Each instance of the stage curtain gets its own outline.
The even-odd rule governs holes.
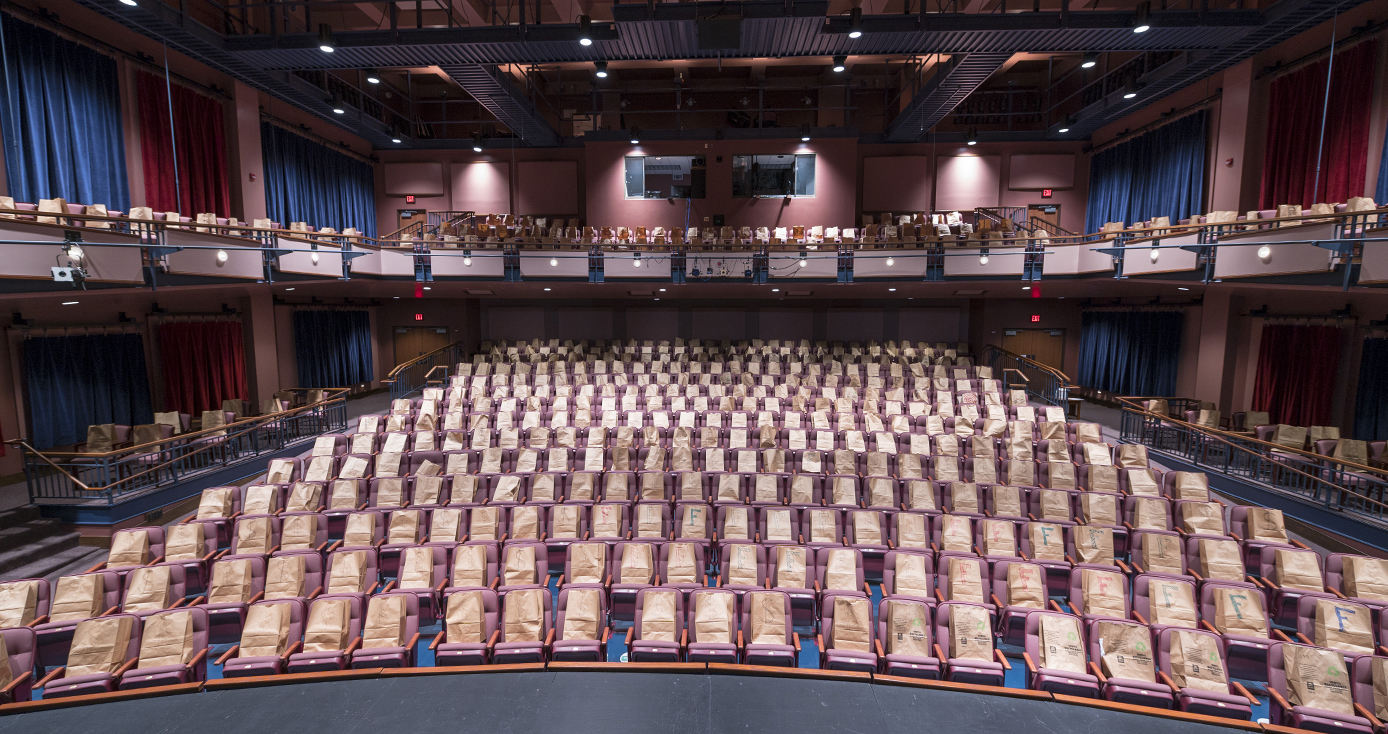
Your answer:
[[[1348,198],[1363,195],[1367,168],[1368,147],[1378,42],[1375,38],[1336,54],[1325,126],[1324,150],[1321,156],[1321,177],[1317,196],[1315,176],[1329,58],[1325,59],[1273,80],[1270,88],[1268,122],[1260,195],[1260,209],[1273,209],[1282,204],[1309,205],[1322,202],[1345,202]]]
[[[1328,425],[1331,419],[1333,398],[1340,351],[1341,330],[1335,326],[1266,324],[1262,328],[1254,390],[1252,410],[1267,411],[1272,422],[1298,426]]]
[[[177,211],[189,217],[203,212],[229,217],[231,212],[226,145],[224,135],[224,112],[222,102],[177,84],[171,84],[175,135],[171,140],[168,97],[164,78],[140,70],[137,75],[141,148],[146,204],[156,211]],[[178,186],[175,187],[173,143],[177,142]]]
[[[1123,222],[1129,225],[1160,216],[1168,216],[1172,224],[1201,212],[1206,150],[1206,112],[1201,110],[1099,153],[1091,157],[1089,190],[1086,214],[1086,232],[1098,232],[1106,222]]]
[[[125,334],[31,337],[23,341],[23,365],[24,391],[30,419],[30,439],[35,448],[42,449],[85,442],[89,425],[113,423],[131,426],[153,422],[153,417],[142,334]]]
[[[304,221],[314,229],[330,227],[340,232],[352,226],[366,235],[374,238],[376,231],[373,166],[266,121],[261,126],[268,217],[286,227],[292,222]]]
[[[1388,126],[1385,129],[1385,137],[1379,166],[1374,198],[1374,201],[1381,204],[1388,201]]]
[[[166,410],[175,410],[198,417],[203,410],[218,409],[225,399],[248,399],[242,328],[240,321],[203,321],[199,322],[167,322],[160,325],[158,333],[164,384],[163,404]]]
[[[41,199],[60,197],[73,204],[105,204],[110,210],[129,211],[129,197],[117,69],[113,58],[2,13],[9,77],[0,74],[0,87],[7,105],[1,111],[8,192],[16,201],[36,203]]]
[[[1184,313],[1179,311],[1132,310],[1128,311],[1087,311],[1083,313],[1079,362],[1079,383],[1084,386],[1125,396],[1171,397],[1175,392]]]
[[[1370,441],[1388,438],[1388,337],[1365,338],[1363,343],[1358,381],[1353,439]]]
[[[374,378],[370,321],[369,314],[363,310],[300,310],[294,312],[294,327],[298,382],[300,388],[346,387],[371,382]]]

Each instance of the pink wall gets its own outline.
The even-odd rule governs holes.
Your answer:
[[[726,226],[790,226],[797,225],[854,226],[857,191],[857,139],[819,139],[803,143],[795,140],[771,141],[650,141],[635,145],[618,141],[585,144],[588,199],[585,222],[599,226],[684,227],[687,210],[690,226],[706,226],[702,218],[723,213]],[[816,196],[790,199],[734,199],[732,195],[732,156],[744,154],[790,154],[795,153],[816,153]],[[655,155],[703,155],[707,157],[706,199],[699,200],[625,200],[624,157],[630,154]]]
[[[932,195],[931,158],[927,156],[900,156],[863,157],[861,209],[865,212],[906,212],[927,211],[931,209]]]
[[[576,217],[581,213],[579,190],[579,166],[577,161],[522,161],[517,164],[516,212],[523,215],[562,215]]]

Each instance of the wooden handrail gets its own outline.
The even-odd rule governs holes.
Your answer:
[[[1022,355],[1016,354],[996,345],[988,344],[984,347],[984,361],[989,350],[995,351],[1005,356],[1013,358],[1028,366],[1049,374],[1058,380],[1062,387],[1069,389],[1079,387],[1070,380],[1067,375],[1059,370]]]
[[[462,347],[463,343],[462,341],[452,343],[400,364],[393,368],[386,378],[381,382],[392,384],[398,379],[398,375],[404,370],[416,364],[452,349]]]

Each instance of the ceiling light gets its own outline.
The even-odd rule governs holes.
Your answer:
[[[833,57],[833,63],[832,70],[835,72],[843,72],[846,68],[846,63],[847,55],[838,55]]]
[[[550,262],[551,267],[556,267],[558,264],[557,258],[552,258],[551,257]]]
[[[967,140],[967,144],[971,146],[976,145],[978,141],[978,135],[977,128],[969,128]]]
[[[421,289],[426,291],[431,290],[431,287],[427,286],[425,286]]]
[[[898,289],[894,288],[888,288],[889,292],[894,292]]]
[[[285,288],[285,291],[293,291],[296,289],[291,287],[289,288]]]
[[[1262,260],[1266,260],[1270,258],[1271,254],[1271,250],[1269,246],[1264,245],[1259,247],[1257,251],[1257,256]]]
[[[1150,249],[1149,256],[1151,261],[1155,262],[1159,259],[1160,253],[1160,249],[1157,247],[1153,247]]]
[[[1084,54],[1081,65],[1081,68],[1087,69],[1096,66],[1098,58],[1098,53],[1090,52]]]
[[[1178,287],[1178,290],[1183,291],[1189,291],[1189,288],[1185,287]]]
[[[1066,127],[1065,128],[1061,128],[1057,131],[1060,133],[1068,133],[1070,129],[1070,128]]]
[[[398,300],[400,299],[399,295],[392,298]]]
[[[636,126],[631,127],[630,140],[630,144],[639,144],[640,140],[639,134],[640,132],[640,128]]]
[[[482,136],[480,132],[473,134],[473,143],[472,148],[474,152],[482,152],[483,148],[482,143]]]
[[[226,262],[229,256],[227,252],[223,249],[219,249],[216,254],[216,258],[218,262]]]
[[[809,123],[804,123],[801,127],[801,142],[808,142],[811,138],[811,127]]]
[[[608,61],[598,61],[594,63],[595,69],[595,73],[598,78],[608,78]]]
[[[1135,80],[1129,79],[1127,83],[1125,84],[1123,98],[1126,99],[1131,99],[1137,96],[1139,88]]]
[[[333,94],[329,100],[329,103],[332,109],[335,114],[344,114],[345,109],[340,99],[337,94]]]
[[[122,3],[129,6],[135,6],[138,4],[133,0],[121,0]]]
[[[1024,286],[1023,285],[1022,290],[1030,290],[1031,288],[1031,286]]]
[[[380,84],[380,77],[378,72],[374,69],[367,69],[365,72],[365,80],[371,84]]]
[[[547,287],[543,289],[546,292],[550,292],[551,290],[552,289]]]
[[[328,23],[320,24],[319,33],[319,46],[320,50],[326,53],[331,53],[335,51],[335,44],[333,40],[331,27]]]
[[[848,34],[849,38],[854,39],[860,38],[862,35],[863,22],[862,21],[862,8],[856,7],[850,11],[850,29]]]
[[[580,15],[578,19],[579,37],[579,43],[584,46],[591,46],[593,42],[591,36],[591,20],[590,16],[584,15]]]
[[[894,266],[894,258],[890,257],[889,256],[886,260],[886,266],[890,267]]]
[[[62,302],[61,306],[62,305],[76,305],[80,302],[78,301],[71,301],[67,302]],[[133,6],[133,3],[129,3],[132,4]]]
[[[775,288],[771,289],[771,292],[779,292],[780,289],[778,288]]]
[[[660,288],[659,291],[662,292],[666,292],[666,289],[664,288]]]
[[[1134,33],[1144,33],[1151,28],[1149,19],[1150,9],[1150,1],[1146,0],[1138,4],[1135,11],[1134,24],[1132,29]]]
[[[397,137],[392,137],[392,141],[393,143],[398,144],[402,142],[401,138]]]
[[[316,251],[311,254],[311,262],[315,265],[319,263],[319,255]]]

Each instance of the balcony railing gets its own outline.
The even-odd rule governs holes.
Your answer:
[[[1002,379],[1005,389],[1024,389],[1031,396],[1044,403],[1063,408],[1069,408],[1070,392],[1075,386],[1063,372],[1029,358],[990,344],[984,347],[983,362],[992,367],[995,379]]]
[[[347,388],[293,389],[308,396],[308,404],[277,413],[249,417],[224,426],[193,431],[168,439],[97,453],[37,450],[21,439],[6,442],[21,449],[30,502],[49,505],[116,504],[196,477],[243,464],[311,440],[324,433],[343,430],[347,422],[346,404]]]
[[[461,342],[456,342],[396,366],[383,381],[390,386],[392,399],[404,398],[427,387],[445,387],[456,365],[465,358],[465,350]]]

